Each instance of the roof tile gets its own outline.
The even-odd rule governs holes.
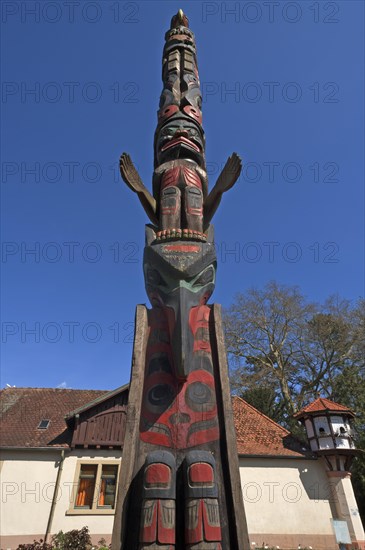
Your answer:
[[[308,449],[287,430],[249,404],[240,397],[234,396],[233,401],[234,422],[236,431],[238,453],[241,455],[249,455],[303,457],[308,454]]]
[[[0,391],[0,418],[1,422],[0,435],[0,446],[5,447],[26,447],[67,446],[71,434],[66,425],[64,417],[67,413],[89,402],[106,393],[102,390],[84,390],[37,388],[7,388]],[[42,419],[51,420],[48,429],[38,429],[38,425]]]
[[[307,413],[311,413],[323,411],[336,412],[347,412],[353,414],[351,410],[347,407],[343,405],[339,404],[328,399],[319,397],[314,401],[309,404],[294,415],[295,418],[299,418],[307,414]]]
[[[89,407],[92,402],[110,394],[105,390],[88,390],[33,388],[6,388],[0,392],[0,417],[1,421],[0,444],[3,447],[35,448],[40,447],[68,447],[72,437],[72,430],[66,426],[65,417],[71,412],[85,406]],[[284,428],[272,420],[240,398],[235,396],[232,400],[238,452],[241,455],[252,455],[292,457],[302,457],[306,455],[307,449]],[[38,429],[38,425],[42,419],[50,420],[49,427],[45,430]],[[122,386],[121,391],[125,391],[126,387]]]

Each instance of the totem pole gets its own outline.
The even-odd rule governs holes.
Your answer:
[[[153,309],[137,305],[134,347],[126,431],[112,542],[112,550],[243,550],[249,547],[241,490],[222,327],[219,307],[206,304],[215,287],[216,263],[213,228],[210,222],[220,202],[223,193],[232,187],[240,175],[242,161],[234,152],[227,161],[214,187],[209,193],[205,159],[205,138],[202,126],[201,93],[197,65],[195,39],[184,14],[180,9],[165,36],[162,74],[163,84],[154,143],[153,195],[143,184],[128,154],[123,153],[120,162],[121,175],[126,184],[137,194],[151,223],[146,226],[146,241],[143,263],[146,290]]]

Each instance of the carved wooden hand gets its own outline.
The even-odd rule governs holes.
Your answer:
[[[129,154],[123,153],[120,158],[120,170],[122,178],[129,188],[137,194],[142,205],[152,223],[157,225],[158,221],[156,215],[156,201],[147,189],[143,183],[133,163]]]
[[[236,182],[241,172],[242,166],[242,162],[240,158],[236,153],[233,153],[228,159],[222,171],[219,176],[215,185],[209,194],[205,202],[204,209],[204,227],[206,228],[210,222],[219,205],[223,193],[230,189]]]

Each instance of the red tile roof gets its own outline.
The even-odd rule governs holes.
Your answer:
[[[44,388],[6,388],[0,392],[0,417],[1,421],[0,442],[1,447],[37,448],[42,447],[68,447],[72,437],[72,430],[68,428],[65,419],[72,411],[88,408],[93,402],[97,403],[110,392],[98,390],[51,389]],[[301,457],[305,456],[307,450],[285,429],[239,397],[233,397],[234,422],[237,436],[237,446],[239,455],[249,455]],[[45,430],[38,429],[38,425],[42,419],[50,420],[49,427]],[[125,391],[126,387],[122,386],[121,391]]]
[[[0,433],[0,446],[5,447],[44,447],[49,446],[58,447],[62,446],[67,447],[70,440],[71,433],[65,423],[64,416],[71,411],[105,394],[107,391],[96,390],[51,389],[45,388],[7,388],[0,391],[0,418],[1,422]],[[50,420],[49,427],[44,430],[37,428],[42,419]]]
[[[308,448],[306,447],[293,437],[290,432],[259,411],[239,397],[235,396],[233,399],[233,405],[234,421],[237,438],[237,446],[239,455],[265,455],[286,457],[303,457],[308,455]]]
[[[293,416],[296,418],[300,418],[304,416],[308,413],[313,413],[322,411],[335,412],[346,412],[354,415],[352,411],[347,407],[343,405],[337,403],[325,398],[317,398],[317,399],[302,409]]]

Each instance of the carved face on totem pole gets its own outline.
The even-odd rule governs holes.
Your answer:
[[[189,159],[195,162],[203,169],[205,165],[204,150],[205,144],[204,135],[201,128],[193,121],[186,117],[180,116],[178,117],[172,117],[156,132],[155,145],[155,165],[157,167],[170,160],[185,159]]]
[[[159,126],[165,123],[167,119],[180,113],[185,115],[193,120],[201,127],[202,119],[202,111],[201,113],[202,100],[199,77],[197,66],[195,39],[194,35],[190,29],[185,25],[186,21],[179,20],[165,35],[165,45],[163,53],[163,58],[162,79],[164,84],[160,99],[158,115],[158,126],[156,131],[158,132]]]
[[[154,308],[161,308],[166,316],[170,340],[173,344],[173,359],[175,374],[180,379],[185,379],[193,368],[193,362],[194,338],[191,323],[191,313],[194,307],[205,306],[215,287],[216,257],[212,231],[211,229],[207,243],[191,242],[181,242],[154,244],[146,244],[144,255],[144,270],[146,290],[151,303]],[[147,236],[152,234],[152,230],[147,228]]]

